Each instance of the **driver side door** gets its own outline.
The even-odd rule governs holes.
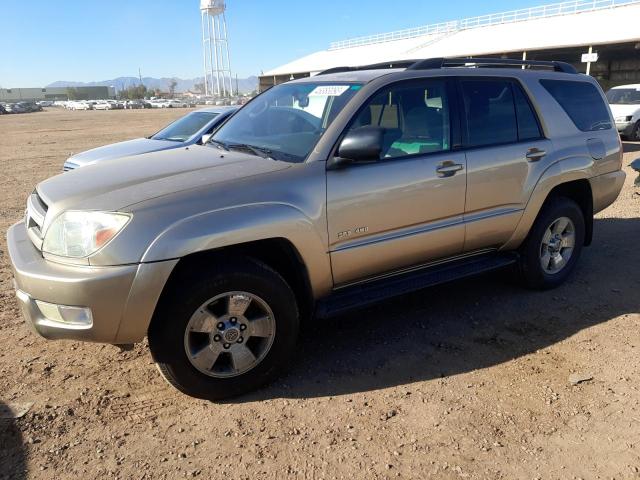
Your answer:
[[[455,89],[447,78],[431,78],[394,83],[374,95],[352,121],[347,131],[370,125],[385,127],[385,138],[381,155],[377,161],[359,164],[353,163],[344,167],[327,171],[327,211],[330,255],[335,286],[341,286],[459,254],[463,249],[465,227],[463,222],[466,188],[466,154],[451,147],[458,133]]]

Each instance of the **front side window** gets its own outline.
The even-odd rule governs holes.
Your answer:
[[[179,142],[184,142],[188,140],[192,137],[206,125],[217,116],[217,113],[209,112],[193,112],[183,117],[172,123],[151,137],[153,140],[165,140]]]
[[[555,80],[539,80],[543,86],[553,97],[557,101],[573,122],[578,129],[585,132],[589,131],[606,130],[612,128],[609,112],[600,94],[595,86],[590,83],[577,81]]]
[[[304,161],[324,132],[356,93],[360,90],[362,84],[317,82],[282,84],[271,88],[253,100],[241,109],[215,133],[210,144],[222,148],[232,150],[236,149],[244,152],[285,161],[298,162]]]
[[[397,158],[411,155],[432,153],[450,150],[450,134],[449,103],[445,79],[430,79],[422,81],[398,84],[384,89],[372,97],[350,124],[349,131],[370,125],[384,128],[384,142],[381,158]]]

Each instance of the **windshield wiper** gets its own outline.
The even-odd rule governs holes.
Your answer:
[[[227,149],[236,149],[241,150],[248,151],[253,154],[262,158],[274,160],[271,156],[272,152],[270,149],[262,147],[255,146],[247,144],[227,144]]]
[[[221,141],[211,139],[207,142],[207,146],[209,144],[215,145],[217,147],[215,148],[220,148],[226,151],[229,151],[229,148],[227,144]]]

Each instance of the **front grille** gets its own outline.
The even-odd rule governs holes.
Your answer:
[[[38,249],[41,249],[43,238],[43,227],[48,207],[38,194],[36,191],[29,196],[27,203],[27,208],[25,216],[25,223],[27,230],[27,232],[31,240]]]

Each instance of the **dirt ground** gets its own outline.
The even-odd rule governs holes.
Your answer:
[[[40,180],[59,173],[68,154],[111,142],[151,134],[184,110],[72,112],[52,110],[40,113],[0,116],[0,406],[34,403],[23,418],[0,421],[0,479],[89,479],[93,478],[156,479],[185,477],[249,479],[275,478],[600,479],[640,478],[640,198],[629,167],[625,188],[614,205],[596,217],[594,245],[585,250],[574,276],[563,286],[551,292],[531,292],[512,285],[509,276],[498,274],[439,287],[393,300],[310,328],[305,334],[290,372],[276,383],[249,396],[221,404],[191,399],[173,390],[160,379],[144,343],[127,352],[107,345],[46,341],[30,333],[19,312],[14,295],[4,232],[23,215],[26,197]],[[640,144],[625,143],[625,165],[640,155]],[[593,378],[574,386],[568,380],[576,373]]]

